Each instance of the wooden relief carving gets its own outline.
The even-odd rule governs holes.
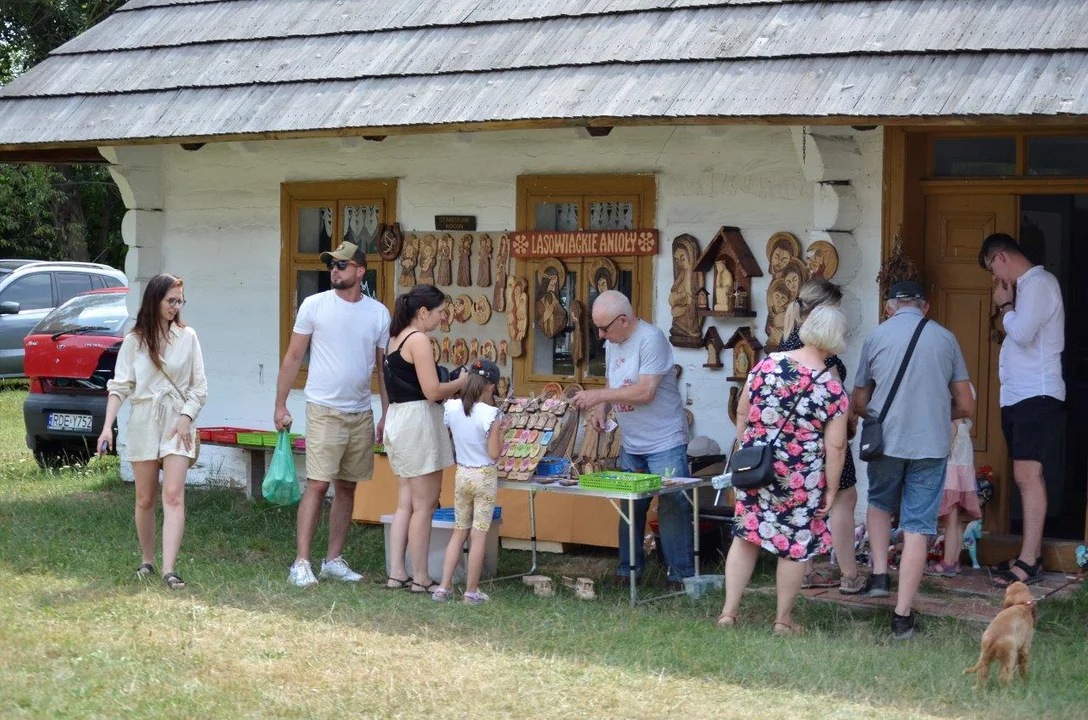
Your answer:
[[[498,358],[497,350],[494,342],[490,340],[486,340],[480,347],[480,356],[493,362],[497,362]]]
[[[836,248],[829,242],[822,240],[811,242],[806,252],[806,264],[811,278],[832,279],[836,273],[839,265],[839,257]]]
[[[390,225],[383,225],[380,234],[378,244],[378,251],[383,260],[390,261],[395,261],[401,252],[403,241],[399,223],[394,223]]]
[[[508,343],[505,339],[500,341],[498,347],[498,359],[497,361],[499,365],[505,365],[507,361],[508,349]]]
[[[449,333],[454,317],[454,301],[449,295],[445,295],[445,304],[440,321],[440,330],[444,333]]]
[[[769,239],[766,246],[766,252],[769,264],[770,275],[776,277],[780,274],[791,259],[800,257],[801,251],[800,244],[797,238],[788,232],[780,232],[772,235]]]
[[[561,261],[553,257],[541,263],[541,270],[536,279],[535,314],[537,326],[546,337],[554,338],[566,329],[568,322],[568,316],[559,294],[566,285],[566,271]]]
[[[473,319],[480,325],[486,325],[490,319],[492,314],[492,308],[488,298],[484,295],[479,295],[474,302],[473,311]]]
[[[528,282],[523,278],[511,276],[508,278],[507,313],[508,334],[510,339],[509,354],[513,357],[520,357],[524,351],[524,340],[527,334],[528,324],[529,303],[528,294]]]
[[[479,356],[479,351],[480,347],[478,339],[472,339],[469,344],[469,348],[468,355],[469,362],[476,360]]]
[[[714,302],[713,309],[717,311],[731,311],[733,306],[734,278],[725,257],[719,257],[714,264]]]
[[[583,320],[585,311],[582,303],[577,300],[573,300],[570,305],[569,312],[572,330],[571,358],[575,367],[580,366],[584,358],[584,339]]]
[[[452,284],[452,268],[453,238],[448,234],[444,234],[438,239],[437,258],[436,284],[440,286],[448,286]]]
[[[727,413],[730,420],[735,427],[737,423],[737,411],[739,403],[740,393],[740,388],[734,385],[730,387],[729,397],[727,407]]]
[[[499,398],[505,398],[509,396],[510,392],[510,388],[509,379],[503,375],[499,380],[496,386],[496,393]]]
[[[606,290],[615,290],[618,284],[619,273],[618,268],[614,262],[605,256],[601,258],[596,258],[589,263],[588,268],[588,273],[593,287],[598,295]]]
[[[771,348],[776,348],[782,343],[785,312],[791,300],[791,293],[789,287],[784,279],[779,278],[772,281],[767,291],[768,317],[765,326],[767,338],[766,347]]]
[[[480,243],[476,284],[480,287],[488,287],[492,285],[491,268],[491,257],[493,249],[493,243],[491,238],[487,233],[480,236]]]
[[[432,351],[433,356],[436,363],[439,363],[441,359],[441,347],[437,339],[431,336],[430,340]]]
[[[707,361],[703,366],[710,369],[716,370],[724,367],[721,357],[722,352],[725,348],[725,344],[717,330],[717,328],[712,326],[708,329],[706,334],[703,339],[704,347],[707,352]]]
[[[454,300],[454,318],[461,323],[466,323],[473,318],[473,302],[471,297],[466,294],[460,294]]]
[[[495,312],[506,312],[506,289],[510,251],[510,243],[508,234],[502,234],[499,238],[496,257],[496,274],[492,305]]]
[[[679,347],[699,348],[703,346],[702,333],[702,319],[698,312],[697,292],[703,285],[703,273],[695,271],[695,264],[700,255],[697,241],[692,235],[682,234],[673,240],[672,247],[674,280],[669,295],[669,304],[671,309],[672,323],[670,330],[670,343]]]
[[[467,364],[469,352],[468,345],[463,338],[459,338],[454,341],[452,348],[450,359],[452,364],[456,366],[461,366]]]
[[[419,284],[434,284],[434,270],[436,261],[437,249],[437,240],[434,235],[427,234],[420,241],[419,248],[418,265],[419,269],[418,280]]]
[[[732,375],[728,379],[735,382],[745,383],[749,372],[757,363],[763,346],[748,327],[740,327],[725,344],[725,349],[732,349],[733,357]]]
[[[472,269],[471,265],[472,235],[466,233],[458,240],[458,265],[457,284],[462,287],[468,287],[472,285]]]
[[[405,292],[416,285],[416,267],[419,251],[419,240],[417,236],[413,234],[408,234],[404,239],[400,260],[401,266],[401,271],[399,283],[401,292]]]
[[[441,348],[441,357],[440,361],[443,363],[450,363],[451,341],[448,336],[443,338]]]

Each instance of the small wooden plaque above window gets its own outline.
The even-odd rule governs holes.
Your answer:
[[[512,256],[519,258],[622,256],[656,255],[658,251],[659,234],[657,229],[643,230],[580,231],[575,232],[547,231],[518,232],[511,235]]]
[[[476,231],[476,216],[460,215],[435,215],[435,230],[456,231]]]

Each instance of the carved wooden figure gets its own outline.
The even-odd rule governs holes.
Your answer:
[[[452,276],[452,270],[453,238],[448,234],[444,234],[438,239],[437,250],[437,261],[436,284],[443,287],[451,285],[453,281]]]
[[[524,352],[524,341],[528,328],[529,305],[528,292],[528,282],[523,278],[511,276],[508,281],[509,294],[507,300],[508,309],[507,313],[508,331],[510,338],[509,354],[513,357],[520,357]]]
[[[499,341],[498,348],[498,365],[503,366],[507,363],[508,347],[508,341],[504,339]]]
[[[434,275],[434,270],[437,257],[437,240],[433,234],[427,234],[420,241],[419,250],[418,265],[419,269],[418,280],[419,284],[434,284],[435,280]]]
[[[505,398],[509,395],[510,389],[508,377],[502,376],[497,383],[496,388],[497,397],[501,398]]]
[[[470,362],[478,359],[479,355],[479,343],[478,339],[472,339],[469,344],[468,359]]]
[[[469,347],[463,338],[459,338],[454,341],[451,353],[451,363],[458,366],[465,365],[468,361]]]
[[[441,348],[439,343],[437,339],[433,337],[430,338],[433,356],[436,363],[440,362],[441,358]]]
[[[568,314],[559,294],[566,284],[566,269],[558,259],[551,258],[543,262],[542,269],[536,280],[535,315],[537,326],[546,337],[554,338],[566,329],[568,322]]]
[[[461,323],[466,323],[473,318],[474,307],[472,299],[468,294],[460,294],[454,300],[454,318]]]
[[[480,356],[493,362],[497,362],[498,354],[494,341],[488,340],[483,342],[480,348]]]
[[[695,264],[695,269],[700,272],[714,271],[714,285],[709,309],[701,311],[702,315],[730,317],[754,317],[746,302],[738,303],[738,297],[746,297],[750,294],[751,278],[763,276],[759,265],[737,227],[723,226],[714,237]]]
[[[465,234],[458,240],[458,263],[457,284],[462,287],[470,287],[472,284],[472,277],[471,256],[473,239],[471,234]]]
[[[454,303],[452,298],[448,295],[446,295],[444,308],[440,320],[440,328],[441,332],[448,333],[454,319]]]
[[[760,351],[763,350],[763,346],[748,327],[741,327],[734,333],[724,345],[724,349],[731,349],[733,354],[732,369],[730,381],[742,383],[746,382],[749,372],[758,363]]]
[[[683,234],[673,239],[672,248],[674,281],[668,297],[672,318],[672,325],[670,329],[670,341],[674,346],[697,348],[702,346],[702,319],[698,312],[696,293],[703,284],[703,273],[695,271],[695,266],[699,253],[698,243],[692,235]]]
[[[508,234],[502,234],[499,239],[496,256],[496,274],[492,305],[494,312],[506,312],[506,288],[510,255],[510,243]]]
[[[579,300],[575,300],[570,303],[569,314],[572,327],[572,334],[571,353],[572,361],[575,367],[580,367],[585,356],[584,347],[584,337],[583,320],[585,312],[583,304]]]
[[[419,238],[413,234],[405,236],[400,259],[401,269],[399,284],[401,292],[405,292],[415,286],[416,282],[416,267],[419,251]]]
[[[725,348],[725,344],[718,332],[717,328],[712,326],[707,331],[703,339],[703,343],[707,353],[707,362],[702,366],[714,370],[722,369],[724,365],[721,360],[721,353]]]
[[[714,264],[715,275],[714,280],[714,301],[713,310],[727,312],[732,310],[733,300],[734,281],[732,273],[729,269],[725,258],[719,257]]]
[[[480,287],[488,287],[492,285],[491,266],[491,259],[493,248],[493,242],[491,238],[488,234],[482,234],[480,238],[477,278],[476,284]]]
[[[451,343],[451,339],[447,336],[442,341],[440,362],[445,363],[450,363]]]
[[[479,295],[475,300],[473,306],[473,319],[480,325],[486,325],[492,315],[492,307],[486,295]]]

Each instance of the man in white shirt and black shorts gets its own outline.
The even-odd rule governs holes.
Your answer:
[[[1043,467],[1060,433],[1065,395],[1061,356],[1064,346],[1065,319],[1061,288],[1056,277],[1031,261],[1012,237],[998,232],[985,238],[979,253],[979,264],[995,278],[993,298],[1001,317],[1006,336],[1002,344],[999,361],[1000,397],[1002,427],[1013,462],[1013,476],[1020,491],[1023,510],[1023,538],[1020,556],[1001,565],[995,582],[1002,588],[1018,580],[1030,584],[1042,579],[1041,547],[1047,504]]]
[[[378,373],[382,414],[376,433],[371,405],[371,379],[375,367],[381,367],[389,337],[390,313],[384,305],[362,293],[361,284],[367,270],[365,253],[352,243],[344,242],[332,252],[322,252],[319,259],[329,267],[332,289],[305,298],[298,311],[289,345],[278,376],[274,420],[277,431],[291,424],[286,404],[308,347],[310,354],[305,390],[306,404],[306,460],[307,486],[299,506],[297,520],[297,556],[289,574],[289,582],[301,588],[318,584],[309,561],[310,549],[329,486],[334,483],[334,496],[330,511],[328,548],[319,576],[351,582],[363,581],[363,576],[352,570],[341,556],[352,518],[356,483],[372,479],[374,442],[381,440],[388,401],[382,373]]]

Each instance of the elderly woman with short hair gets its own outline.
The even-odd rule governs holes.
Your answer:
[[[740,601],[762,549],[777,555],[777,611],[773,629],[776,634],[792,634],[802,631],[791,615],[806,569],[806,562],[813,556],[828,552],[832,542],[826,518],[836,496],[845,460],[847,440],[848,397],[836,372],[825,365],[826,359],[842,350],[846,323],[839,308],[827,304],[813,309],[798,331],[804,346],[794,351],[770,354],[750,372],[737,410],[737,436],[742,447],[773,444],[775,479],[766,487],[737,491],[734,538],[727,557],[725,602],[717,623],[721,626],[733,626],[737,621]]]

